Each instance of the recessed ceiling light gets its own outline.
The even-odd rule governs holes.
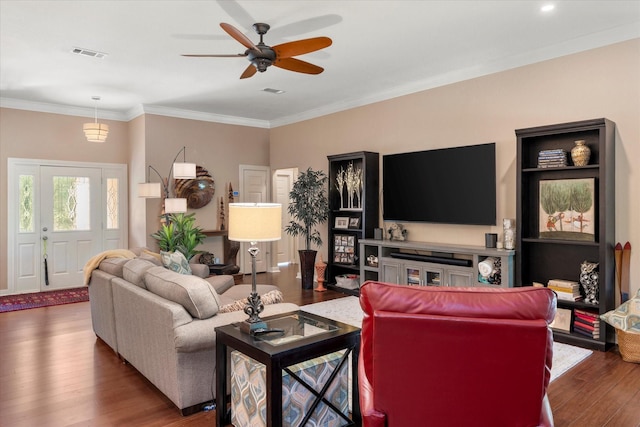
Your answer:
[[[262,90],[269,93],[278,94],[282,94],[286,92],[283,90],[276,89],[270,88],[266,88]]]
[[[542,6],[540,10],[543,12],[550,12],[554,10],[555,9],[555,5],[553,4],[546,4]]]

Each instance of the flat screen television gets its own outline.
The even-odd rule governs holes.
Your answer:
[[[479,225],[496,225],[496,166],[495,143],[484,144],[388,155],[383,155],[383,217],[385,221],[399,221]]]

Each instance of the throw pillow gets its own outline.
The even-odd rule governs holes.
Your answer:
[[[614,310],[612,310],[600,316],[601,319],[618,329],[625,331],[636,332],[640,332],[640,289],[638,295],[622,304]]]
[[[191,269],[187,260],[183,254],[179,251],[171,252],[166,252],[162,251],[161,253],[162,263],[164,267],[170,270],[180,274],[191,275],[192,273]]]
[[[263,305],[274,304],[279,303],[283,301],[283,293],[279,290],[272,290],[260,296]],[[238,300],[220,307],[219,313],[222,313],[238,311],[242,311],[247,303],[246,299]]]

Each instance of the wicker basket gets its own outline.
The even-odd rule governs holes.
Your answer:
[[[629,362],[640,363],[640,333],[628,332],[618,329],[616,329],[617,338],[618,342],[619,350],[623,360]]]

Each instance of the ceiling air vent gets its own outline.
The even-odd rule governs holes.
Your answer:
[[[95,51],[87,49],[80,48],[74,47],[71,52],[72,53],[84,56],[92,57],[101,59],[102,58],[103,58],[108,55],[105,53]]]

